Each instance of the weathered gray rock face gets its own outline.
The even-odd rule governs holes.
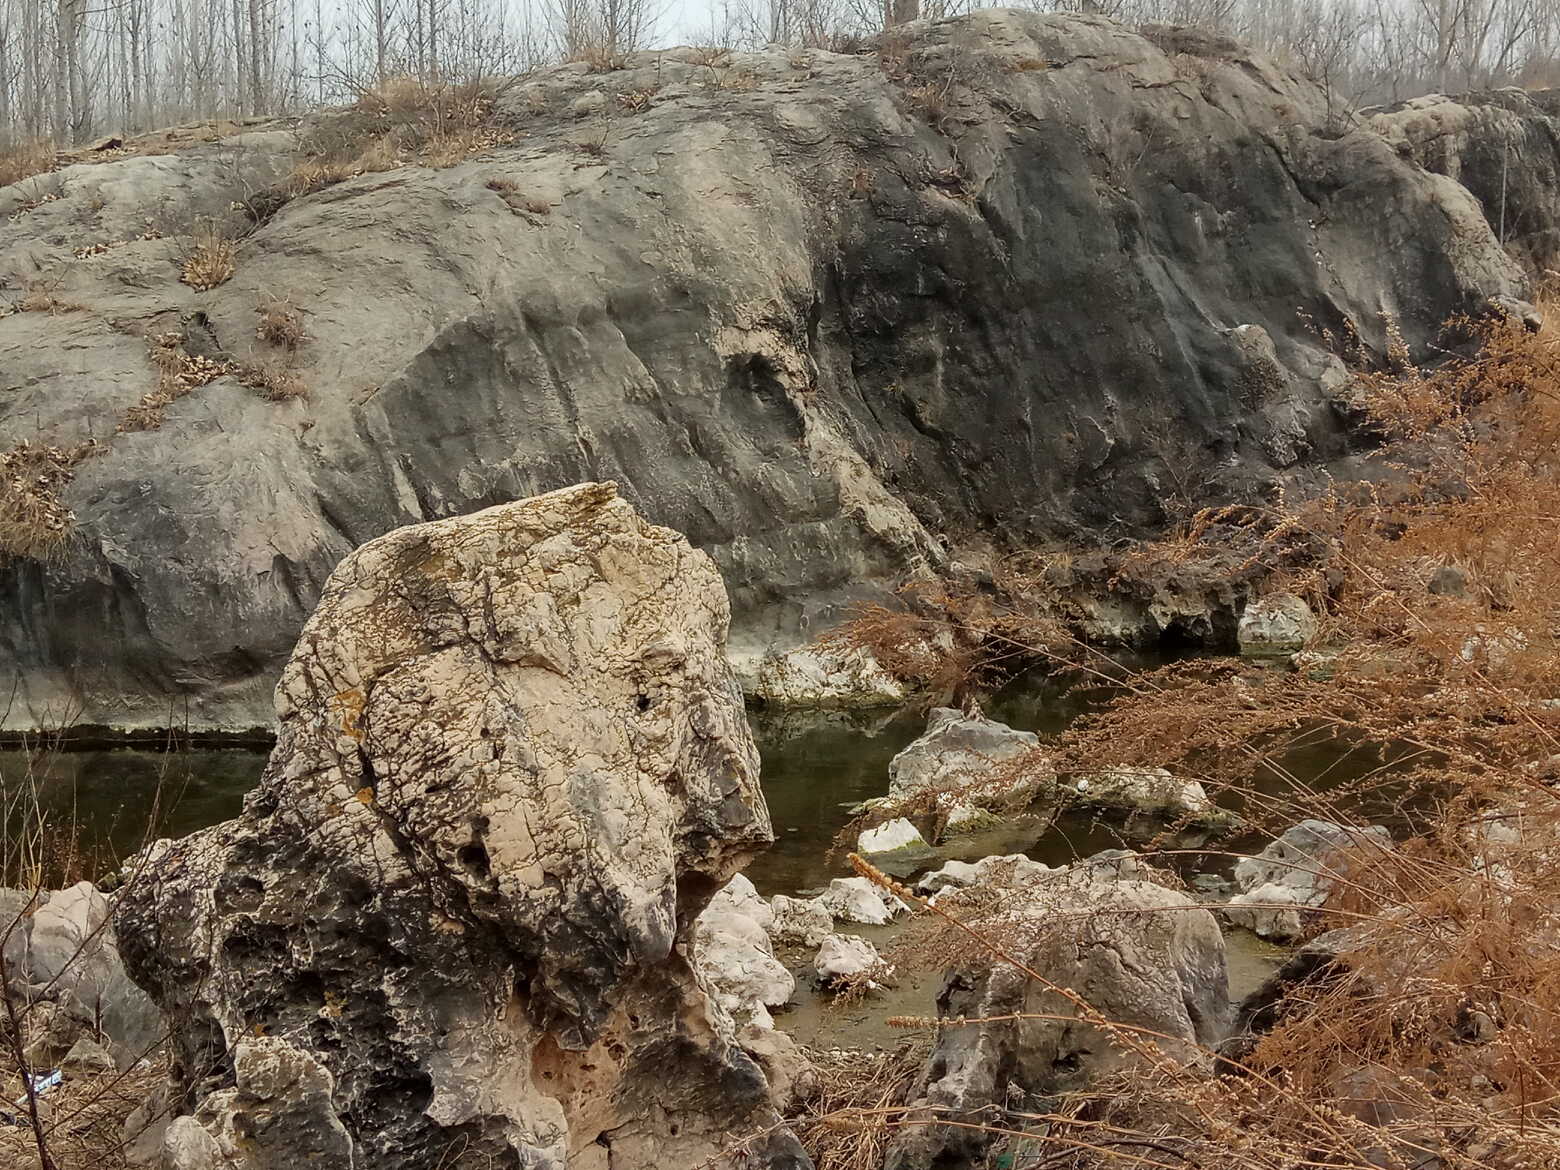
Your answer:
[[[1086,867],[1008,889],[1004,917],[980,925],[1042,978],[1037,982],[1010,964],[982,955],[948,973],[938,997],[938,1016],[991,1021],[943,1028],[926,1067],[918,1103],[937,1108],[949,1120],[990,1120],[992,1108],[1030,1108],[1047,1095],[1079,1088],[1091,1078],[1143,1059],[1137,1052],[1111,1037],[1061,989],[1071,989],[1107,1021],[1149,1029],[1166,1038],[1143,1041],[1173,1061],[1211,1064],[1211,1046],[1223,1037],[1229,1011],[1224,942],[1215,919],[1183,894],[1146,881],[1114,879],[1108,872]],[[933,1167],[974,1164],[986,1140],[977,1129],[932,1124],[903,1128],[886,1161],[887,1170],[929,1170]]]
[[[1560,90],[1529,91],[1509,88],[1455,96],[1433,95],[1417,98],[1370,117],[1369,125],[1403,155],[1428,170],[1456,179],[1474,194],[1495,233],[1538,270],[1560,266],[1560,165]]]
[[[154,850],[149,874],[126,893],[120,926],[128,968],[173,1020],[179,1100],[236,1168],[314,1164],[365,1170],[432,1170],[460,1150],[460,1164],[588,1170],[697,1164],[733,1137],[775,1122],[763,1078],[695,977],[685,952],[692,923],[716,889],[772,837],[739,693],[724,654],[728,607],[715,566],[675,533],[648,525],[607,485],[588,484],[465,517],[401,529],[357,549],[333,574],[277,689],[278,746],[240,818]],[[806,1157],[782,1127],[754,1155],[764,1167],[805,1167]],[[187,1123],[168,1135],[195,1149]]]
[[[675,527],[713,555],[731,588],[740,653],[751,659],[829,621],[836,606],[945,556],[945,539],[1017,544],[1163,520],[1166,499],[1263,485],[1338,449],[1327,389],[1338,362],[1320,349],[1319,327],[1381,347],[1383,313],[1395,317],[1416,347],[1447,314],[1522,292],[1520,278],[1465,189],[1402,158],[1369,129],[1333,135],[1317,89],[1228,41],[1160,30],[1147,39],[1103,18],[991,11],[913,28],[886,55],[737,55],[717,69],[675,52],[637,55],[626,70],[594,75],[578,64],[540,73],[500,102],[517,139],[453,168],[367,174],[288,204],[240,244],[237,275],[204,294],[177,283],[178,232],[262,188],[291,164],[292,134],[267,128],[187,153],[74,167],[0,192],[0,275],[17,288],[39,278],[86,313],[19,313],[0,320],[0,441],[110,438],[116,417],[153,387],[145,335],[178,330],[203,351],[250,359],[260,295],[291,293],[310,336],[301,353],[309,401],[270,404],[225,376],[173,404],[161,430],[112,437],[107,455],[82,463],[66,494],[79,535],[57,561],[11,564],[0,580],[0,661],[24,683],[11,721],[39,723],[65,712],[119,724],[244,725],[268,721],[268,693],[332,566],[358,543],[400,524],[456,514],[582,480],[612,477],[649,519]],[[547,215],[513,211],[492,180],[549,205]],[[113,239],[131,242],[79,261],[74,250]],[[165,238],[137,240],[151,216]]]

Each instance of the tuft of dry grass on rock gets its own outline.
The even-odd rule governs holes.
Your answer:
[[[292,351],[298,349],[306,339],[301,311],[287,298],[266,294],[255,307],[258,318],[256,333],[259,339],[273,345]]]
[[[591,73],[603,73],[619,71],[627,68],[630,54],[602,43],[591,43],[583,46],[572,55],[566,58],[566,63],[584,62]]]
[[[497,194],[510,209],[517,214],[527,214],[537,216],[545,216],[551,213],[552,205],[548,200],[538,197],[526,195],[514,181],[505,177],[495,177],[487,182],[487,188]]]
[[[307,384],[287,360],[283,358],[266,360],[237,367],[234,371],[243,384],[257,391],[267,400],[278,403],[307,398],[310,392]]]
[[[124,413],[116,430],[121,433],[155,430],[161,426],[166,408],[183,396],[233,371],[230,364],[191,354],[185,350],[183,334],[168,332],[149,338],[148,353],[158,376],[157,387]]]
[[[199,291],[208,291],[223,284],[235,274],[237,266],[237,242],[214,220],[205,220],[198,225],[184,259],[181,271],[181,282]]]
[[[61,500],[61,493],[74,477],[74,468],[85,459],[101,452],[102,446],[91,439],[68,448],[22,441],[0,455],[0,555],[46,560],[62,551],[74,528],[75,515]]]
[[[78,302],[62,299],[56,294],[54,284],[33,283],[12,306],[12,312],[46,313],[52,315],[86,311],[86,306]]]
[[[51,143],[35,140],[0,148],[0,188],[4,187],[53,170],[56,164],[56,154]]]

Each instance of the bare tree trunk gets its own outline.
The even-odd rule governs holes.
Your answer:
[[[430,80],[437,80],[439,73],[439,56],[438,47],[439,25],[439,0],[428,0],[427,7],[427,75]]]
[[[245,48],[243,42],[243,0],[232,0],[231,9],[231,30],[234,67],[233,102],[235,114],[241,115],[244,111],[244,98],[246,86],[246,71]]]
[[[249,0],[248,8],[249,26],[249,49],[250,111],[257,115],[265,112],[265,78],[262,66],[262,43],[264,39],[264,15],[262,11],[262,0]]]
[[[383,88],[386,82],[387,28],[386,0],[374,0],[375,71],[376,86]]]

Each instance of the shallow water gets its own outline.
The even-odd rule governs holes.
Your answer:
[[[0,751],[0,775],[12,800],[35,792],[55,828],[73,830],[105,869],[137,850],[149,836],[178,836],[234,816],[264,768],[267,753],[239,748],[190,748],[171,751],[119,748],[110,750]],[[926,718],[917,711],[857,713],[749,714],[762,757],[762,780],[777,838],[775,846],[750,865],[747,875],[765,895],[813,889],[848,871],[841,853],[831,856],[837,834],[849,819],[849,807],[887,791],[889,760],[921,733]],[[945,855],[977,858],[995,852],[1024,851],[1051,865],[1124,843],[1111,827],[1082,816],[1065,819],[1043,834],[1033,818],[1018,818],[1004,828],[967,838]],[[988,703],[988,716],[1043,735],[1057,733],[1081,712],[1102,702],[1110,692],[1104,687],[1064,688],[1051,680],[1020,679]]]
[[[124,748],[44,752],[0,751],[0,775],[10,802],[36,791],[56,830],[75,829],[104,871],[141,846],[151,825],[154,835],[181,835],[235,815],[263,770],[267,754],[255,750],[198,748],[164,752]],[[914,711],[857,713],[750,713],[750,720],[762,755],[762,780],[777,838],[775,846],[753,862],[746,873],[765,895],[812,890],[849,871],[836,841],[855,804],[887,792],[889,760],[922,732],[925,715]],[[1140,845],[1163,829],[1159,823],[1074,811],[1051,823],[1022,815],[995,829],[961,839],[939,851],[942,856],[975,859],[995,853],[1023,852],[1046,864],[1059,865],[1107,848]],[[1021,678],[987,703],[987,715],[1046,738],[1061,731],[1080,714],[1106,703],[1113,690],[1105,685],[1065,687],[1052,678]],[[1339,748],[1320,742],[1294,762],[1302,777],[1334,780]],[[1194,850],[1202,841],[1192,837],[1171,844]],[[1195,869],[1203,859],[1189,854],[1181,868]],[[1294,820],[1309,811],[1298,807]]]
[[[107,872],[146,841],[150,823],[155,835],[180,835],[234,816],[264,768],[267,753],[236,748],[159,751],[125,749],[45,752],[0,751],[0,776],[11,796],[35,793],[57,829],[71,828],[95,855],[83,869]],[[922,732],[926,718],[918,711],[863,713],[749,714],[762,757],[762,781],[778,840],[746,870],[756,887],[765,895],[811,891],[849,871],[835,840],[850,818],[849,807],[887,791],[889,761]],[[797,995],[776,1017],[800,1042],[867,1048],[892,1047],[904,1037],[884,1022],[891,1014],[934,1015],[939,972],[904,970],[893,988],[843,1008],[811,986],[810,952],[781,955],[797,976]],[[1131,822],[1077,811],[1053,821],[1025,815],[938,849],[939,858],[977,859],[996,853],[1022,852],[1049,865],[1060,865],[1111,847],[1140,845],[1163,830],[1158,821]],[[1104,686],[1062,688],[1053,680],[1020,679],[986,705],[988,716],[1046,737],[1060,732],[1079,714],[1107,702],[1112,691]],[[1238,1000],[1281,962],[1283,953],[1241,930],[1228,933],[1231,995]],[[898,928],[845,927],[886,945]],[[1322,772],[1328,760],[1320,755],[1308,766]],[[1200,859],[1189,854],[1184,868],[1195,869]],[[1179,843],[1193,849],[1201,842],[1194,838]]]

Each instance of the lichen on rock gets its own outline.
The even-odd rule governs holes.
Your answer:
[[[240,1169],[325,1159],[333,1166],[414,1170],[455,1164],[605,1170],[609,1167],[695,1165],[752,1131],[776,1126],[763,1075],[709,1001],[680,944],[712,894],[773,837],[740,695],[724,655],[729,605],[714,564],[675,533],[644,522],[610,484],[585,484],[472,515],[400,529],[363,546],[337,566],[277,688],[278,743],[241,817],[177,842],[159,842],[121,912],[127,966],[173,1021],[177,1101]],[[809,1164],[787,1129],[777,1126],[748,1150],[753,1165],[782,1168]]]

